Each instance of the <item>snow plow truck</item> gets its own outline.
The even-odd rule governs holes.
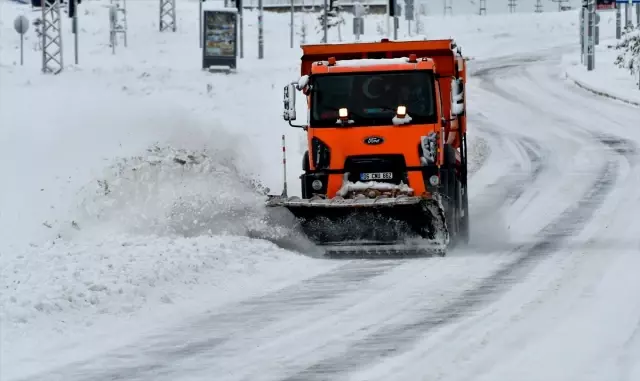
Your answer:
[[[466,62],[454,40],[393,41],[383,40],[374,42],[302,45],[301,79],[284,86],[284,119],[292,126],[305,130],[308,149],[302,156],[301,197],[288,197],[285,189],[282,195],[270,195],[266,205],[271,208],[284,208],[293,215],[303,233],[329,256],[404,255],[444,256],[451,246],[469,241],[469,228],[467,177],[467,149],[465,103]],[[300,91],[306,99],[307,122],[296,125],[296,91]]]

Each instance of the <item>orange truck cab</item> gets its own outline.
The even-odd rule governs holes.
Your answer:
[[[453,40],[393,41],[384,39],[378,42],[310,45],[302,46],[301,79],[284,87],[284,118],[291,126],[302,128],[307,132],[308,149],[303,158],[301,182],[303,200],[317,196],[335,198],[346,183],[376,182],[409,185],[413,195],[431,199],[436,194],[440,195],[450,222],[468,219],[465,94],[466,68],[463,56]],[[308,108],[306,124],[296,125],[295,93],[297,89],[305,95]]]

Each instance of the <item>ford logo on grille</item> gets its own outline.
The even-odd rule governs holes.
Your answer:
[[[385,140],[381,137],[375,136],[371,136],[364,139],[364,143],[368,145],[378,145],[383,143],[384,141]]]

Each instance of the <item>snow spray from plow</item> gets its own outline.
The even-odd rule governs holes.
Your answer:
[[[295,247],[290,227],[274,221],[267,222],[262,199],[267,192],[262,185],[240,169],[232,156],[219,151],[178,149],[172,146],[155,146],[149,148],[142,155],[120,159],[106,169],[101,177],[80,190],[81,199],[72,228],[63,228],[60,233],[63,238],[95,230],[104,234],[105,229],[120,233],[165,236],[188,237],[228,234],[268,240],[286,248]]]

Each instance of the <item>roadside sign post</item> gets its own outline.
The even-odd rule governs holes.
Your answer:
[[[14,21],[14,28],[19,35],[20,33],[20,65],[22,66],[24,63],[24,34],[28,31],[29,27],[29,20],[23,15],[18,15]]]
[[[588,6],[587,29],[587,70],[591,71],[595,69],[595,58],[594,39],[594,35],[595,13],[596,7],[595,0],[588,0]]]
[[[414,0],[405,0],[405,20],[407,21],[408,25],[408,33],[410,37],[411,35],[411,21],[414,21]]]
[[[364,34],[364,21],[362,17],[354,17],[353,22],[353,32],[356,37],[356,40],[359,40],[361,35]]]
[[[600,16],[598,13],[594,13],[595,20],[594,23],[595,25],[593,29],[594,37],[595,40],[594,45],[600,45]]]
[[[237,67],[237,13],[236,9],[230,9],[220,10],[204,10],[203,17],[204,21],[203,26],[203,33],[202,68],[211,71],[221,71],[228,72]]]

